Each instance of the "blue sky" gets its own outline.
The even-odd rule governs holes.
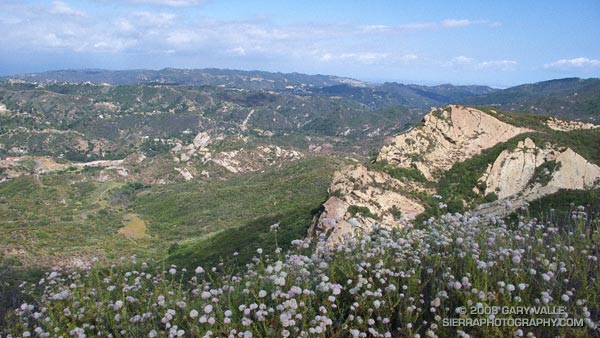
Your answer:
[[[600,0],[567,1],[484,1],[376,1],[340,1],[156,0],[64,0],[60,1],[0,0],[0,75],[60,69],[89,68],[121,69],[202,68],[208,67],[340,75],[376,82],[390,81],[424,84],[484,84],[500,87],[564,77],[600,77]]]

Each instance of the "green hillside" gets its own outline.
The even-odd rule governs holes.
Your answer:
[[[465,98],[455,101],[461,104],[491,106],[503,110],[524,113],[554,116],[565,119],[598,123],[600,114],[600,79],[593,79],[568,78],[522,85],[509,88],[484,95]]]

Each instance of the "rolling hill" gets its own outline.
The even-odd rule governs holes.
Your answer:
[[[598,123],[600,118],[600,79],[566,78],[516,86],[484,95],[470,97],[458,100],[456,102],[471,105],[491,106],[501,110],[524,113],[554,116],[561,118],[586,122]]]

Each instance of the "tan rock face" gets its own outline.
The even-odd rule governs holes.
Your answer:
[[[561,131],[568,131],[586,129],[591,129],[600,128],[600,125],[595,125],[590,123],[586,123],[575,121],[568,121],[562,120],[552,117],[546,121],[546,125],[550,128],[554,130]]]
[[[384,161],[405,168],[414,167],[418,169],[430,180],[434,180],[434,173],[450,169],[455,163],[463,161],[501,142],[505,142],[515,136],[532,130],[524,128],[519,128],[503,122],[477,109],[459,106],[450,106],[444,110],[438,110],[426,115],[421,125],[404,134],[396,136],[391,144],[382,148],[378,157],[378,161]]]
[[[499,199],[503,199],[516,194],[524,190],[530,180],[534,175],[535,169],[545,161],[546,154],[538,149],[531,139],[528,138],[524,141],[519,142],[517,148],[512,151],[504,150],[498,157],[493,164],[489,166],[485,174],[480,180],[486,183],[486,189],[485,194],[496,193]]]
[[[517,148],[511,151],[506,150],[502,152],[480,180],[487,184],[486,194],[495,192],[501,200],[522,194],[526,200],[532,200],[557,191],[561,189],[584,189],[594,186],[600,179],[600,167],[589,162],[569,148],[560,152],[551,146],[542,148],[535,145],[531,139],[528,138],[518,144]],[[544,173],[551,176],[550,180],[544,184],[533,182],[536,169],[549,161],[556,162],[555,170],[551,172]]]
[[[527,200],[532,200],[548,194],[553,193],[561,189],[575,189],[580,190],[590,188],[596,186],[600,183],[600,167],[587,161],[586,159],[569,148],[556,155],[556,162],[560,164],[560,168],[553,174],[552,178],[548,184],[544,186],[536,186],[524,195]]]
[[[448,170],[455,164],[469,159],[496,145],[507,141],[520,134],[533,131],[526,128],[521,128],[505,123],[490,115],[477,109],[458,106],[450,106],[443,110],[436,110],[427,115],[419,126],[386,142],[378,157],[378,161],[384,161],[402,168],[418,168],[428,180],[435,181],[436,173]],[[600,167],[589,162],[569,148],[562,148],[547,144],[537,146],[530,138],[526,138],[514,148],[502,151],[479,180],[487,186],[484,194],[494,193],[499,197],[497,201],[479,206],[473,213],[483,216],[506,214],[526,203],[562,189],[583,189],[598,185],[600,181]],[[336,172],[329,190],[330,196],[320,217],[314,222],[312,230],[313,235],[325,232],[334,243],[342,239],[344,235],[368,231],[377,223],[389,227],[402,225],[399,215],[404,219],[413,217],[423,212],[424,208],[413,196],[410,190],[420,190],[433,194],[414,183],[408,184],[395,179],[386,173],[371,171],[360,165],[353,165]],[[590,125],[550,119],[549,127],[560,130],[589,129]],[[364,214],[355,214],[356,210],[364,210]]]
[[[486,193],[494,192],[500,197],[498,201],[479,206],[473,213],[480,215],[506,215],[511,211],[524,205],[528,202],[559,191],[561,189],[581,190],[597,186],[600,182],[600,167],[590,162],[569,148],[560,150],[548,145],[543,148],[536,146],[530,139],[526,139],[518,144],[517,148],[511,151],[505,150],[488,169],[480,180],[487,183]],[[535,179],[536,172],[541,172],[550,177],[544,182],[540,182]],[[549,161],[555,161],[554,170],[542,169]]]
[[[332,184],[329,189],[330,197],[323,206],[324,210],[313,226],[312,234],[318,234],[324,232],[328,233],[330,241],[337,242],[346,234],[350,234],[354,231],[369,231],[375,223],[388,227],[397,226],[401,223],[399,218],[410,219],[424,211],[424,206],[402,193],[413,189],[385,173],[372,171],[361,165],[351,165],[335,173]],[[351,206],[368,208],[371,215],[367,215],[358,213],[353,215],[349,209]]]
[[[200,132],[202,133],[197,134],[194,139],[193,142],[194,147],[199,148],[204,148],[210,144],[211,140],[210,136],[209,134],[205,132]]]

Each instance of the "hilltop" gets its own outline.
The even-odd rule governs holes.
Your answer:
[[[566,78],[516,86],[483,95],[465,98],[457,101],[463,104],[489,106],[506,111],[553,116],[565,119],[587,122],[598,123],[600,108],[600,79]]]

